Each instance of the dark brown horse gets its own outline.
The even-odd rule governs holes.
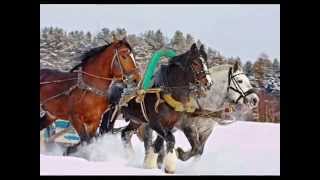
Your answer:
[[[61,72],[57,70],[44,69],[40,70],[40,110],[45,113],[40,120],[40,130],[45,128],[58,119],[62,119],[69,120],[79,135],[81,140],[80,142],[87,141],[92,137],[95,136],[103,115],[108,110],[108,105],[107,90],[111,83],[115,80],[128,82],[129,81],[137,83],[140,79],[140,74],[135,62],[130,45],[125,39],[119,40],[115,39],[112,43],[104,46],[92,49],[83,55],[82,62],[76,66],[69,72]]]
[[[175,100],[183,103],[184,104],[188,102],[190,97],[198,94],[199,88],[204,87],[209,88],[212,84],[211,79],[208,79],[208,73],[204,59],[195,44],[193,44],[190,50],[185,53],[178,56],[174,57],[169,61],[169,65],[164,65],[156,72],[155,77],[154,87],[161,87],[163,90],[160,95],[163,98],[165,94],[170,94]],[[175,170],[176,156],[174,148],[175,142],[175,138],[171,131],[175,124],[181,117],[185,113],[177,111],[167,103],[161,103],[158,107],[158,112],[156,112],[155,107],[157,100],[157,96],[154,94],[146,94],[144,99],[146,107],[146,113],[148,117],[148,120],[146,120],[141,110],[140,105],[133,100],[130,100],[127,107],[122,107],[121,111],[125,119],[130,121],[129,125],[121,132],[122,139],[125,145],[129,146],[131,136],[133,131],[137,129],[139,126],[147,121],[148,126],[157,133],[160,138],[158,139],[163,142],[165,141],[167,146],[166,150],[167,154],[164,160],[165,166],[165,171],[172,174]],[[156,167],[157,161],[156,157],[162,146],[154,147],[150,144],[146,143],[145,145],[146,151],[145,168],[152,168]]]

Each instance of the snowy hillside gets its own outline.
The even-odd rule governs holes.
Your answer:
[[[217,126],[207,142],[204,152],[201,159],[191,159],[186,162],[178,161],[176,175],[271,175],[280,175],[280,124],[268,123],[258,123],[240,121],[227,126]],[[133,139],[133,144],[135,151],[135,156],[130,159],[126,158],[119,136],[104,135],[106,136],[96,140],[92,144],[82,147],[75,157],[69,157],[61,156],[62,150],[58,147],[51,148],[47,155],[40,154],[40,174],[43,175],[135,175],[166,175],[161,169],[143,169],[142,166],[144,152],[143,143],[139,141],[135,135]],[[177,143],[175,144],[186,149],[190,148],[188,141],[182,133],[179,131],[175,133]]]

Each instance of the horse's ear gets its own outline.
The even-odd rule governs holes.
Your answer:
[[[197,52],[198,50],[196,43],[193,43],[190,49],[192,52]]]
[[[200,52],[205,52],[203,43],[200,47]]]
[[[239,61],[235,61],[237,62],[234,64],[233,72],[240,71],[242,71],[242,69],[241,65]]]
[[[206,62],[207,62],[207,55],[205,51],[204,45],[201,45],[200,47],[200,51],[199,49],[200,53]]]

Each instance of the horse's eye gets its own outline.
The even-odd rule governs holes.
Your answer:
[[[238,80],[238,83],[242,83],[243,81],[242,80]]]

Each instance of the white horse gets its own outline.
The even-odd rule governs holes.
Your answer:
[[[253,109],[258,105],[259,99],[256,93],[255,94],[248,78],[244,73],[239,63],[233,65],[223,65],[215,66],[209,69],[211,78],[214,84],[208,92],[207,96],[198,100],[202,108],[214,111],[223,107],[225,102],[245,105],[249,109]],[[216,124],[218,119],[195,117],[191,117],[186,114],[184,118],[178,121],[175,127],[183,131],[187,138],[192,148],[186,152],[181,148],[179,146],[176,150],[179,160],[185,161],[192,157],[197,155],[201,156],[206,142]],[[145,163],[145,168],[154,168],[158,167],[161,168],[164,154],[164,147],[162,142],[157,139],[152,144],[152,132],[148,126],[141,126],[138,131],[138,137],[140,134],[140,139],[144,140],[146,150]],[[149,149],[160,149],[162,150],[157,154]]]

